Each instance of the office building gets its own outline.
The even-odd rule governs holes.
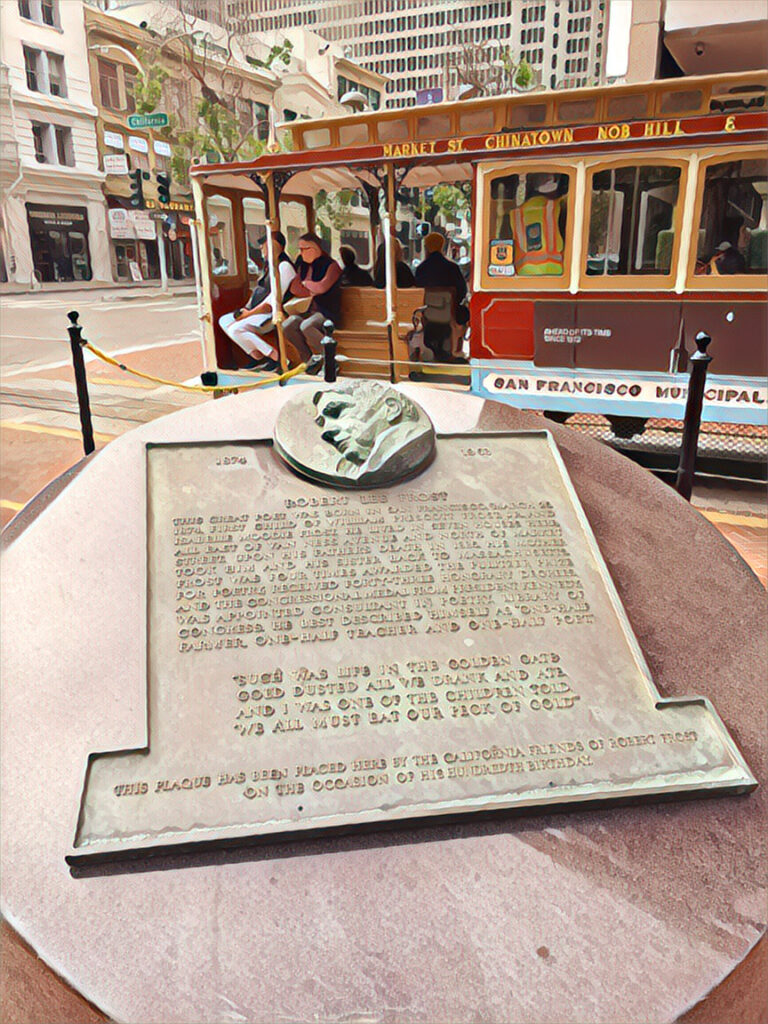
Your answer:
[[[442,90],[443,99],[454,99],[459,95],[462,83],[461,70],[463,48],[483,45],[489,70],[496,66],[499,48],[509,46],[515,60],[523,58],[533,67],[535,83],[548,89],[586,85],[603,82],[609,6],[606,0],[499,0],[481,3],[465,0],[239,0],[165,0],[244,33],[260,34],[303,26],[342,46],[348,58],[391,79],[384,102],[389,107],[408,106],[426,98],[420,92]]]

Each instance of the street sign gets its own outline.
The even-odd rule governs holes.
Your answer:
[[[433,88],[416,90],[416,105],[424,105],[444,102],[444,92],[442,87],[435,87]]]
[[[142,115],[134,114],[128,116],[127,120],[129,128],[134,129],[153,127],[167,127],[169,122],[168,114],[164,113],[154,113],[152,114]]]

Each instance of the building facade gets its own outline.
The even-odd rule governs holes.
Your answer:
[[[119,10],[110,15],[93,6],[86,6],[86,24],[89,42],[91,86],[98,111],[97,126],[98,157],[105,175],[104,182],[112,277],[117,282],[136,282],[161,278],[161,261],[170,279],[191,278],[195,272],[191,223],[195,211],[187,177],[180,178],[171,161],[179,137],[197,122],[197,108],[202,86],[185,62],[184,49],[173,45],[157,50],[157,40],[135,21],[149,20],[158,27],[158,18],[151,5],[136,5],[121,18]],[[270,108],[278,82],[274,74],[251,67],[235,56],[220,57],[215,50],[213,58],[206,63],[206,82],[235,110],[241,135],[267,139]],[[136,76],[144,70],[141,59],[163,67],[166,76],[154,112],[169,117],[170,127],[132,126],[131,121],[138,111],[135,90]],[[171,20],[160,26],[168,35],[183,27],[193,33],[214,29],[196,20],[183,26],[174,24],[172,12],[160,10]],[[170,175],[170,203],[160,203],[157,175]],[[142,171],[142,203],[136,209],[136,192],[129,174]],[[208,41],[209,50],[218,45],[215,39]]]
[[[337,46],[330,45],[317,34],[300,29],[276,31],[255,37],[232,33],[225,26],[200,18],[197,11],[151,0],[135,0],[124,4],[116,0],[93,0],[86,9],[92,91],[98,111],[97,131],[100,166],[104,169],[111,263],[114,280],[127,282],[157,278],[164,260],[169,278],[189,277],[194,270],[190,224],[194,208],[186,174],[177,175],[179,142],[199,122],[198,106],[205,91],[216,94],[238,121],[229,159],[246,159],[253,154],[244,143],[255,138],[266,143],[272,124],[345,112],[338,100],[341,89],[354,79],[353,88],[383,91],[385,81],[374,72],[350,64]],[[165,70],[154,112],[169,115],[170,126],[154,128],[130,126],[137,109],[135,86],[137,73],[143,70],[142,61]],[[247,211],[246,230],[249,257],[259,260],[258,240],[265,234],[263,204],[255,199]],[[289,244],[294,255],[299,234],[306,229],[302,210],[287,210],[286,215]],[[171,204],[159,204],[157,175],[172,173]],[[142,193],[147,210],[134,208],[135,187],[128,174],[142,171]],[[272,49],[291,42],[289,60],[267,67]],[[227,230],[226,196],[221,199],[221,253],[226,259]],[[183,36],[205,50],[191,53],[188,46],[173,42],[160,46],[161,40]],[[189,149],[189,160],[219,159],[213,154]]]
[[[111,277],[102,186],[104,175],[99,165],[96,126],[97,111],[92,101],[83,4],[69,0],[4,0],[0,5],[0,89],[4,95],[0,123],[2,206],[3,278],[12,283],[30,286],[82,281],[109,282]]]
[[[416,104],[422,91],[442,89],[443,99],[456,99],[461,83],[461,49],[481,45],[487,50],[489,65],[494,63],[494,48],[509,47],[515,60],[524,58],[532,67],[538,84],[548,89],[596,84],[603,82],[609,8],[608,0],[494,0],[480,3],[469,0],[256,0],[166,0],[245,32],[260,33],[306,27],[343,47],[346,57],[391,79],[384,104],[390,108]]]

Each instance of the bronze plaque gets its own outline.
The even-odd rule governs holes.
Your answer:
[[[299,478],[284,464],[269,442],[148,445],[148,667],[146,741],[141,749],[94,753],[88,763],[70,863],[177,848],[484,811],[590,803],[619,799],[748,791],[756,782],[707,698],[660,699],[552,437],[546,431],[438,437],[436,458],[419,477],[384,489],[335,491]]]

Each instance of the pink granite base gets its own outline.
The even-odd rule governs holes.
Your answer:
[[[72,879],[64,863],[88,751],[132,746],[142,730],[144,711],[144,442],[266,436],[286,390],[226,399],[149,424],[109,445],[10,545],[3,564],[3,912],[46,961],[114,1019],[129,1021],[338,1021],[637,1022],[674,1021],[740,963],[765,929],[765,595],[747,566],[698,513],[643,470],[566,428],[551,426],[662,694],[710,696],[762,786],[748,796],[481,821],[236,850],[152,865],[136,864],[100,876]],[[441,430],[540,427],[541,420],[468,397],[412,388]]]

